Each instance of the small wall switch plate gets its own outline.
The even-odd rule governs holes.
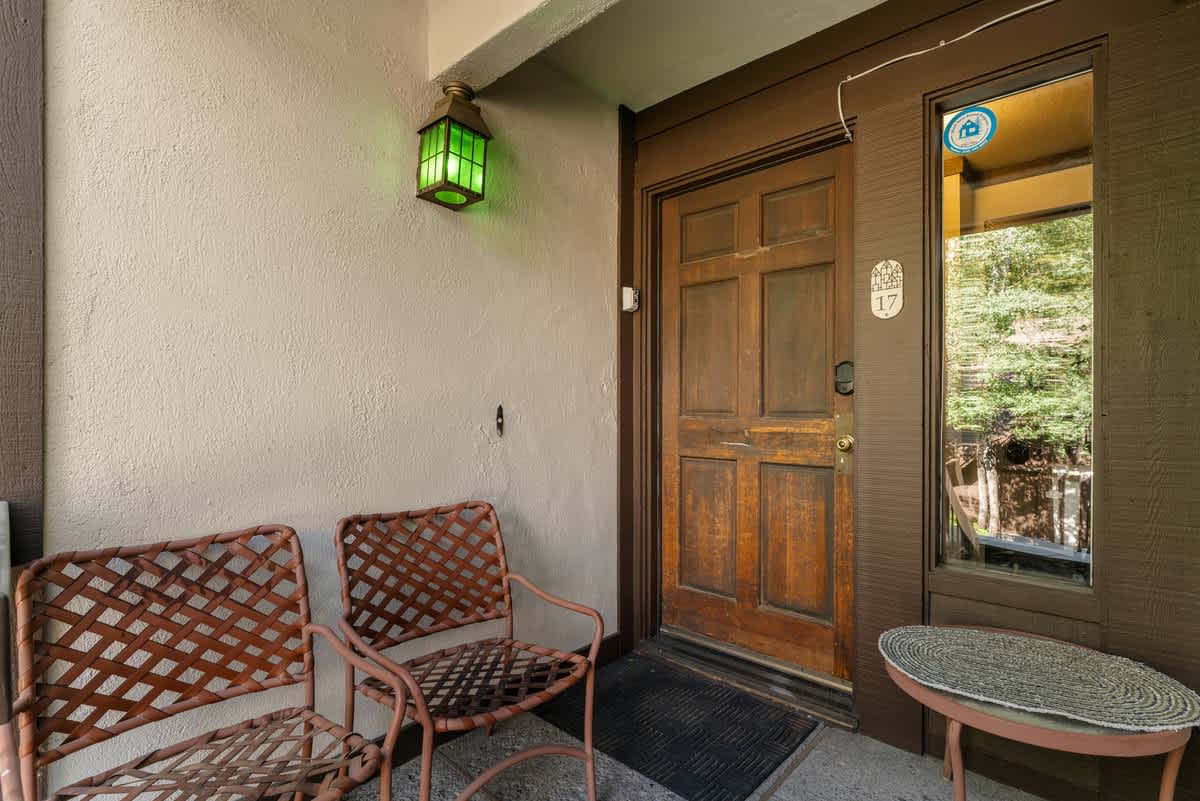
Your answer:
[[[640,304],[640,290],[632,287],[622,286],[622,311],[629,312],[635,312],[639,310]]]

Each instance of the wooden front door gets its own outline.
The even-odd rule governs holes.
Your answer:
[[[662,221],[663,623],[830,675],[848,679],[851,662],[853,599],[852,488],[848,454],[837,464],[836,435],[851,433],[852,397],[834,392],[834,366],[852,358],[852,319],[850,146],[843,146],[732,179],[664,201]]]

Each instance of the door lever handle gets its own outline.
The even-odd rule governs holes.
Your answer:
[[[739,442],[721,441],[719,444],[726,446],[735,447],[745,447],[747,448],[752,447],[749,443]]]

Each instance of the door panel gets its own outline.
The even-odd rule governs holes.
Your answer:
[[[762,199],[763,244],[772,245],[827,235],[834,229],[835,187],[833,180],[822,180],[764,195]]]
[[[765,416],[827,415],[831,405],[831,383],[828,379],[833,367],[830,348],[832,292],[833,283],[830,279],[830,264],[767,273],[763,279],[763,362],[762,373]]]
[[[831,568],[833,561],[833,485],[831,469],[765,463],[762,467],[761,492],[761,560],[764,577],[763,603],[771,607],[828,621],[833,618]]]
[[[717,208],[694,212],[683,217],[680,228],[681,246],[681,257],[683,261],[692,261],[733,252],[736,248],[737,204],[732,204]]]
[[[681,459],[680,585],[733,598],[736,590],[734,571],[736,557],[736,462],[730,460],[692,459]]]
[[[680,374],[681,409],[687,415],[718,414],[737,414],[738,370],[737,338],[739,309],[737,281],[732,279],[690,286],[682,288],[680,306],[682,364]]]
[[[837,677],[848,679],[852,628],[852,503],[849,476],[835,473],[834,438],[841,416],[852,414],[851,399],[832,392],[833,364],[851,358],[850,149],[844,146],[736,178],[664,201],[662,222],[663,298],[663,622]]]

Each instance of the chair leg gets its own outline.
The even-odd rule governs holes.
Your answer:
[[[353,665],[347,663],[345,667],[344,684],[344,725],[350,731],[354,731],[355,703],[356,699],[355,676],[355,671]]]
[[[593,740],[595,665],[589,667],[586,683],[586,692],[584,734],[585,768],[586,774],[586,788],[588,801],[596,801],[597,797]]]
[[[418,801],[430,801],[431,794],[432,764],[434,749],[434,727],[430,724],[423,724],[423,731],[421,765],[421,772]]]
[[[355,684],[355,670],[353,665],[346,663],[344,673],[344,725],[347,730],[354,731],[355,702],[356,689]],[[348,756],[350,752],[349,744],[343,744],[343,756]],[[349,767],[344,767],[339,772],[343,777],[349,775]]]
[[[392,791],[392,781],[391,777],[392,773],[391,754],[384,754],[384,758],[380,770],[380,801],[391,801]]]

